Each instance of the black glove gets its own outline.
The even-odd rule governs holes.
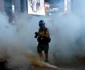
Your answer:
[[[43,39],[39,36],[37,39],[38,42],[42,42]]]

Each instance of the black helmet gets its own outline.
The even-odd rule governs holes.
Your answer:
[[[42,20],[39,21],[39,26],[44,25],[45,25],[45,22]]]

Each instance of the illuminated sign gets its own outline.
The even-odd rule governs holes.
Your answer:
[[[32,14],[41,15],[45,15],[45,11],[44,0],[28,0],[28,14]]]
[[[71,3],[71,0],[64,0],[64,12],[66,13],[71,11],[71,5],[70,7]]]

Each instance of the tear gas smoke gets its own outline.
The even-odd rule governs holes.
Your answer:
[[[38,32],[38,23],[40,19],[42,19],[46,22],[46,26],[49,28],[50,34],[52,40],[50,44],[49,53],[49,61],[53,63],[66,62],[71,62],[75,60],[74,56],[75,57],[78,56],[85,57],[84,53],[85,53],[85,35],[84,28],[85,19],[84,21],[85,16],[84,9],[81,8],[83,8],[85,4],[84,5],[85,1],[84,0],[78,1],[80,0],[76,0],[74,1],[79,2],[74,5],[79,5],[78,8],[83,10],[82,11],[82,13],[78,11],[77,12],[77,7],[74,7],[74,11],[72,13],[61,15],[61,16],[56,14],[56,13],[51,16],[37,16],[29,15],[26,13],[21,14],[16,17],[16,25],[11,25],[9,24],[7,15],[5,14],[0,13],[0,54],[0,59],[7,58],[5,59],[9,58],[8,60],[8,64],[7,64],[9,68],[17,68],[17,67],[21,69],[20,67],[26,68],[30,66],[33,62],[34,60],[35,62],[35,56],[37,60],[38,59],[36,50],[37,42],[35,38],[34,39],[34,34],[37,30]],[[51,20],[47,20],[47,17],[51,17],[53,19]]]
[[[4,14],[0,13],[0,17],[2,17],[1,21],[1,25],[0,38],[0,54],[1,52],[0,58],[1,60],[6,59],[8,60],[7,67],[8,65],[8,68],[16,70],[16,69],[23,70],[27,69],[31,64],[37,65],[39,66],[43,66],[55,68],[53,67],[56,67],[49,64],[44,63],[46,62],[40,62],[42,61],[38,58],[40,57],[37,57],[37,54],[35,48],[36,50],[37,43],[35,39],[34,40],[34,35],[35,29],[37,32],[37,28],[38,28],[36,24],[36,26],[32,26],[35,24],[31,22],[36,19],[32,19],[32,17],[28,17],[28,16],[26,17],[27,14],[22,14],[22,15],[17,17],[17,18],[21,17],[20,19],[16,20],[16,25],[14,26],[9,24],[11,23],[8,22],[8,18],[6,14]],[[30,20],[31,19],[29,22],[28,21],[29,18]],[[25,15],[24,16],[24,17],[21,16]],[[23,19],[24,18],[25,18],[27,19]],[[29,24],[31,23],[32,23],[33,24]],[[27,22],[28,22],[28,23],[25,23]],[[20,20],[21,19],[23,20]]]

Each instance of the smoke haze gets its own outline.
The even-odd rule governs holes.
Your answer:
[[[37,56],[37,51],[36,53],[37,47],[37,42],[35,38],[34,39],[34,34],[37,30],[38,32],[38,24],[39,20],[43,19],[45,22],[47,27],[48,27],[50,34],[52,40],[51,41],[49,51],[49,61],[52,63],[66,62],[70,62],[74,61],[76,57],[85,57],[85,31],[84,33],[85,25],[85,19],[84,21],[85,16],[84,9],[85,2],[84,0],[78,1],[80,0],[75,0],[75,3],[74,1],[73,6],[76,6],[73,9],[73,11],[67,14],[63,14],[61,15],[56,13],[51,16],[41,16],[29,15],[26,13],[20,14],[16,16],[16,23],[15,25],[11,25],[8,21],[8,18],[6,14],[2,13],[0,13],[0,54],[0,59],[4,59],[9,58],[7,66],[10,68],[17,68],[17,67],[21,69],[22,65],[24,69],[21,70],[25,70],[26,67],[27,69],[30,65],[35,59],[36,56],[39,59]],[[52,18],[51,20],[47,20],[48,17]]]

